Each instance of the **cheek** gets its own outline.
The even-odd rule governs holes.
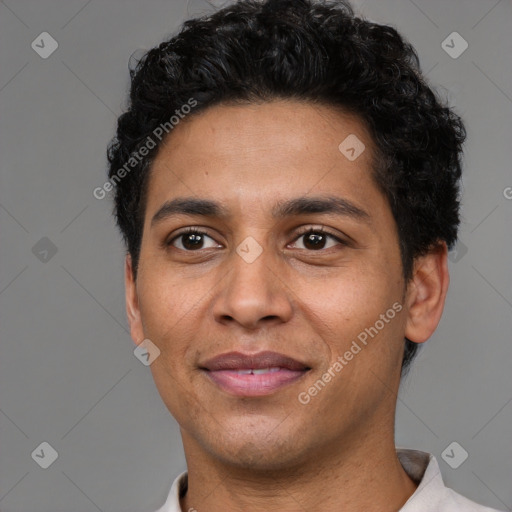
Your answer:
[[[188,279],[181,274],[179,269],[170,269],[168,265],[160,262],[157,257],[151,261],[147,261],[144,267],[139,274],[138,291],[141,314],[151,329],[155,328],[161,331],[194,309],[194,305],[205,297],[207,289],[200,280]]]
[[[203,416],[208,410],[195,395],[193,391],[179,375],[179,364],[174,368],[170,367],[177,358],[176,357],[166,358],[166,354],[162,352],[161,356],[154,361],[150,367],[155,384],[159,394],[166,407],[181,426],[186,428],[193,427],[193,423]]]
[[[395,296],[389,283],[368,272],[351,272],[349,276],[347,271],[347,276],[341,275],[327,279],[320,283],[308,283],[308,287],[301,292],[304,302],[318,320],[317,323],[329,325],[335,333],[351,333],[358,328],[364,328],[369,321],[373,323],[380,313],[384,312],[390,305],[391,298]]]
[[[385,275],[381,272],[373,272],[367,271],[354,274],[347,278],[331,279],[328,286],[309,288],[309,297],[303,304],[303,313],[318,338],[323,342],[328,354],[329,364],[332,366],[339,356],[343,356],[349,350],[357,351],[357,345],[354,349],[353,342],[361,346],[361,350],[354,357],[349,353],[350,360],[357,360],[357,364],[349,363],[343,373],[350,378],[377,362],[381,365],[393,364],[401,349],[401,337],[402,322],[401,315],[392,307],[401,298],[398,280],[393,281],[392,275]],[[380,319],[382,315],[386,316],[384,320]]]
[[[191,282],[185,285],[182,283],[179,287],[180,280],[176,278],[172,279],[165,273],[155,268],[154,271],[141,273],[138,286],[139,306],[145,336],[153,341],[161,351],[161,360],[167,360],[169,365],[173,365],[173,361],[182,360],[186,347],[182,346],[183,340],[190,339],[190,330],[194,324],[191,320],[197,307],[200,307],[201,299],[205,297],[204,289],[198,287],[198,283]]]

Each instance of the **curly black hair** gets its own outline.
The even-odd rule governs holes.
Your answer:
[[[387,199],[397,225],[404,278],[409,281],[412,276],[414,259],[425,253],[444,240],[450,250],[456,242],[459,222],[459,181],[461,174],[462,147],[466,134],[463,122],[455,112],[444,104],[422,76],[417,52],[393,27],[374,23],[357,17],[348,1],[280,0],[241,0],[212,14],[185,21],[179,33],[146,53],[130,71],[131,85],[129,107],[118,119],[117,133],[107,148],[110,184],[115,185],[115,214],[136,274],[142,236],[149,171],[164,137],[154,137],[162,123],[170,129],[168,120],[193,100],[194,107],[187,117],[218,104],[265,102],[283,98],[327,105],[357,115],[372,135],[376,148],[372,172],[375,182]],[[405,338],[402,374],[406,372],[419,346]]]

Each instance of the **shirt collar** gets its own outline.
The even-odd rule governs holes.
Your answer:
[[[434,456],[428,453],[420,451],[401,448],[397,448],[397,455],[404,469],[409,476],[415,483],[419,484],[416,490],[406,503],[400,510],[400,512],[430,512],[436,509],[442,499],[445,488],[438,464]],[[188,482],[187,472],[185,471],[174,480],[167,499],[164,505],[155,512],[182,512],[180,505],[180,497],[186,493]]]
[[[425,452],[400,448],[397,448],[397,455],[403,468],[408,475],[418,486],[416,490],[400,510],[400,512],[427,512],[438,509],[440,502],[443,498],[445,487],[437,460],[433,455]]]

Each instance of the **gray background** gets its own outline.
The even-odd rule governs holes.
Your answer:
[[[135,358],[124,312],[123,249],[111,215],[110,199],[96,200],[91,191],[105,182],[105,149],[124,106],[128,83],[128,60],[133,51],[154,46],[177,29],[186,16],[213,9],[205,0],[133,0],[129,1],[69,0],[6,0],[0,3],[0,120],[1,124],[0,257],[1,356],[0,361],[0,509],[4,512],[152,511],[162,504],[172,480],[185,466],[177,425],[161,401],[148,369]],[[402,387],[398,405],[397,444],[429,451],[437,456],[447,484],[472,499],[504,511],[512,508],[512,385],[510,366],[512,351],[512,293],[511,248],[512,186],[512,65],[512,4],[506,0],[370,0],[354,2],[356,10],[375,21],[394,25],[416,46],[428,77],[465,119],[469,132],[465,161],[463,215],[458,252],[451,254],[451,282],[444,317]],[[60,456],[48,469],[41,469],[30,455],[44,440],[51,444]],[[59,48],[47,59],[41,58],[30,45],[45,30],[58,40]],[[458,469],[452,469],[440,455],[453,440],[470,454]],[[452,31],[458,31],[470,46],[455,60],[440,45]],[[46,239],[51,240],[57,251],[54,255]]]

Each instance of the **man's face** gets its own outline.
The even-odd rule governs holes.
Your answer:
[[[399,381],[405,324],[404,311],[400,312],[404,289],[397,231],[389,205],[371,178],[372,141],[361,122],[324,106],[280,101],[259,105],[241,106],[215,106],[180,123],[160,150],[151,171],[137,281],[127,278],[132,335],[137,343],[148,337],[162,352],[150,367],[162,399],[181,426],[185,447],[229,463],[266,469],[288,467],[336,447],[346,450],[368,441],[367,434],[391,423]],[[253,375],[231,369],[216,373],[207,363],[214,357],[231,352],[251,355],[267,350],[296,360],[300,367]],[[220,217],[205,209],[179,213],[159,210],[177,198],[212,201],[224,210]],[[307,200],[341,199],[367,214],[304,209]],[[354,161],[352,147],[338,146],[353,133],[366,148]],[[282,208],[302,197],[302,209]],[[189,226],[206,235],[185,234]],[[395,314],[388,313],[395,303]]]

